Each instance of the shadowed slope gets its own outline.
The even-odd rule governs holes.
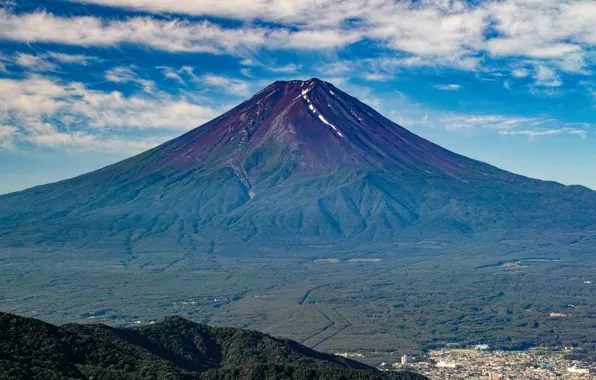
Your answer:
[[[311,350],[293,341],[274,338],[258,332],[231,328],[218,328],[197,324],[178,317],[171,317],[158,324],[134,329],[120,329],[99,325],[67,325],[59,327],[36,320],[0,313],[0,379],[87,379],[91,378],[112,379],[229,379],[246,380],[277,379],[281,380],[302,379],[380,379],[425,379],[425,377],[410,373],[397,374],[393,377],[387,377],[373,368],[358,362]]]

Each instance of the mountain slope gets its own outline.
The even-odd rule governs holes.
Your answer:
[[[251,242],[291,241],[324,243],[342,241],[358,243],[383,242],[441,236],[445,238],[517,236],[534,237],[546,230],[570,233],[592,228],[596,215],[596,194],[588,189],[529,179],[450,152],[411,133],[330,84],[316,79],[305,81],[275,82],[244,103],[208,123],[145,153],[97,171],[72,179],[0,197],[0,245],[101,246],[137,246],[145,241],[177,249],[204,251],[206,246],[241,246]]]
[[[347,359],[313,351],[293,341],[274,338],[258,332],[229,328],[218,328],[197,324],[178,317],[171,317],[160,323],[133,329],[121,329],[98,325],[66,325],[59,327],[35,320],[0,312],[0,379],[153,379],[157,378],[178,379],[234,379],[238,380],[285,379],[380,379],[422,380],[426,377],[410,373],[400,373],[390,377],[369,366]]]

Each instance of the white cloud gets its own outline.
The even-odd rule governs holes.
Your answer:
[[[434,87],[434,88],[445,91],[456,91],[460,89],[461,87],[461,85],[455,84],[440,84],[432,86]]]
[[[31,72],[36,72],[59,71],[60,67],[58,64],[77,64],[85,66],[93,61],[98,61],[98,58],[85,55],[75,55],[52,52],[36,54],[18,53],[12,56],[0,55],[0,66],[1,64],[0,71],[7,71],[5,63],[20,66]]]
[[[180,75],[174,72],[165,72],[164,75],[166,79],[172,79],[177,81],[181,83],[185,83],[185,82]]]
[[[358,31],[351,31],[327,29],[316,29],[314,30],[302,30],[295,32],[284,31],[275,37],[278,49],[279,47],[309,50],[316,50],[337,48],[346,46],[362,39],[363,37],[362,33]]]
[[[302,65],[298,65],[293,63],[291,63],[284,66],[279,66],[267,67],[267,69],[274,72],[287,73],[292,73],[296,72],[301,69]]]
[[[372,81],[383,81],[390,80],[395,77],[398,73],[409,70],[415,67],[455,67],[462,70],[473,71],[478,69],[478,60],[475,58],[452,58],[441,59],[434,57],[427,58],[415,56],[400,58],[385,56],[373,59],[343,60],[322,64],[317,67],[317,71],[328,76],[339,76],[360,77]]]
[[[325,73],[325,75],[334,76],[339,76],[347,74],[355,70],[359,70],[359,63],[364,61],[347,61],[335,61],[331,63],[327,64],[321,65],[319,69],[320,72]]]
[[[302,67],[298,64],[269,68],[255,61],[258,49],[290,49],[327,51],[371,38],[384,49],[384,58],[348,62],[338,61],[319,69],[326,77],[345,78],[357,76],[370,80],[384,80],[394,77],[398,71],[416,67],[449,67],[471,71],[491,70],[488,61],[491,57],[511,58],[512,77],[532,77],[536,93],[554,91],[562,84],[563,73],[590,74],[588,69],[596,57],[593,51],[596,44],[596,2],[580,0],[505,0],[481,2],[466,2],[458,0],[342,0],[312,0],[297,2],[282,0],[237,0],[233,6],[218,0],[183,0],[167,2],[159,0],[77,0],[83,2],[124,7],[158,13],[169,12],[180,18],[133,17],[113,19],[90,16],[58,16],[45,12],[11,14],[7,9],[0,9],[0,38],[25,42],[47,42],[83,46],[116,46],[124,44],[140,44],[153,49],[174,52],[202,52],[238,55],[245,58],[241,63],[246,66],[258,66],[279,73],[295,73]],[[175,99],[156,90],[153,82],[143,79],[131,67],[119,67],[106,72],[106,79],[116,83],[136,83],[146,91],[156,91],[155,96],[142,95],[126,96],[119,92],[107,93],[90,90],[80,83],[62,83],[50,78],[29,77],[22,81],[24,89],[13,89],[15,97],[7,100],[5,108],[27,126],[50,119],[61,119],[68,126],[86,123],[97,130],[105,127],[162,128],[188,128],[187,123],[200,123],[201,115],[209,114],[208,110],[187,99]],[[249,83],[239,79],[210,74],[196,76],[191,69],[161,68],[165,79],[183,84],[198,83],[246,97],[252,92]],[[523,125],[545,125],[543,120],[489,116],[478,118],[446,117],[451,129],[468,128],[475,124],[486,128],[531,130]],[[50,53],[45,55],[20,54],[20,65],[37,72],[56,69],[58,63],[89,63],[92,57]],[[219,16],[240,20],[239,27],[225,27],[214,22],[184,20],[183,14]],[[73,141],[85,141],[81,134],[73,137],[77,131],[65,131],[63,125],[55,125],[57,133],[69,133]],[[381,103],[361,87],[359,93],[378,107]],[[277,27],[264,27],[252,20],[275,21]],[[457,90],[456,85],[436,85],[444,90]],[[249,77],[252,73],[246,69],[242,72]],[[337,56],[327,53],[328,60]],[[10,86],[3,79],[2,86]],[[6,70],[1,61],[0,70]]]
[[[180,14],[203,15],[211,15],[229,18],[242,19],[277,19],[294,20],[301,14],[306,14],[315,4],[308,2],[298,2],[283,0],[235,0],[233,5],[217,0],[181,0],[166,2],[159,0],[78,0],[82,3],[92,3],[118,7],[123,7],[148,11],[155,13],[167,12]],[[313,19],[322,15],[313,14]]]
[[[371,81],[385,81],[391,79],[391,76],[387,74],[376,72],[373,72],[369,73],[365,73],[364,76],[365,79]]]
[[[0,38],[26,42],[50,42],[73,45],[88,46],[111,46],[129,43],[146,45],[155,49],[173,52],[196,52],[240,54],[241,52],[263,47],[278,49],[294,48],[316,50],[340,47],[359,38],[357,34],[325,29],[292,31],[288,29],[259,28],[255,27],[225,28],[209,21],[195,22],[184,20],[160,20],[149,17],[133,17],[122,20],[105,20],[90,16],[60,17],[44,12],[15,15],[0,9]]]
[[[251,72],[251,69],[249,68],[242,68],[240,71],[243,76],[250,78],[254,78],[254,77]]]
[[[100,60],[96,57],[86,55],[66,54],[62,53],[50,52],[47,56],[61,63],[72,64],[79,64],[85,66],[94,61]]]
[[[22,53],[20,53],[15,56],[14,63],[22,67],[28,68],[33,71],[50,71],[57,70],[58,66],[53,63],[48,61],[46,56],[38,56]]]
[[[160,66],[156,68],[161,70],[164,76],[164,79],[170,80],[174,80],[182,84],[186,84],[188,79],[196,79],[196,76],[194,75],[193,68],[189,66],[184,66],[177,68],[166,66]]]
[[[479,58],[472,56],[451,55],[439,56],[417,56],[415,55],[403,58],[384,58],[379,60],[378,64],[388,70],[393,70],[396,68],[432,67],[451,67],[466,71],[476,71],[481,67]]]
[[[149,92],[153,91],[155,84],[153,81],[142,78],[134,72],[132,68],[128,67],[114,67],[116,68],[109,69],[106,73],[106,80],[116,83],[133,83],[138,85],[142,87],[144,91]]]
[[[261,63],[256,61],[252,58],[245,58],[240,61],[240,65],[245,66],[262,66],[262,64],[259,64]]]
[[[567,122],[553,118],[541,117],[528,117],[511,115],[489,114],[479,114],[475,115],[449,112],[429,108],[423,104],[414,101],[402,93],[397,93],[392,96],[384,96],[380,110],[397,123],[414,131],[421,129],[444,129],[453,133],[469,133],[473,131],[482,131],[486,133],[495,133],[505,135],[520,135],[534,138],[551,135],[572,135],[587,138],[589,131],[596,127],[596,123],[581,123]]]
[[[17,134],[18,129],[12,126],[8,125],[4,125],[0,124],[0,149],[7,150],[12,150],[13,145],[15,136],[16,132]]]
[[[586,55],[583,51],[579,51],[573,53],[567,54],[553,61],[554,62],[554,66],[558,66],[559,69],[565,72],[572,73],[576,73],[580,74],[589,75],[590,71],[586,68],[588,65],[587,61],[589,60]]]
[[[254,20],[273,21],[297,33],[280,32],[286,37],[280,38],[288,48],[313,48],[339,47],[367,38],[375,40],[390,49],[409,53],[413,57],[402,59],[401,66],[446,66],[477,71],[480,61],[477,54],[487,52],[496,57],[521,57],[544,60],[564,71],[586,73],[586,51],[596,44],[596,2],[589,0],[489,0],[482,2],[466,2],[459,0],[402,0],[394,1],[372,0],[327,0],[305,1],[270,0],[236,0],[233,6],[218,0],[182,0],[166,2],[159,0],[73,0],[85,3],[92,3],[160,13],[203,15],[237,19],[249,23]],[[274,46],[271,40],[267,46]]]
[[[508,135],[520,135],[527,136],[531,138],[542,136],[550,136],[566,134],[576,135],[581,137],[584,140],[587,136],[587,132],[581,129],[565,128],[559,129],[547,129],[525,130],[503,131],[499,131],[499,134]]]
[[[457,1],[446,10],[430,3],[425,7],[415,7],[406,2],[399,2],[385,11],[380,9],[372,14],[369,18],[373,25],[367,36],[383,41],[385,45],[391,48],[409,53],[427,60],[443,60],[449,57],[454,61],[458,61],[480,49],[484,41],[484,32],[488,21],[482,8],[461,8]]]
[[[596,31],[594,18],[596,14],[596,5],[593,1],[571,0],[511,0],[500,2],[492,2],[488,7],[491,17],[495,20],[494,27],[502,36],[488,40],[488,51],[496,55],[505,55],[512,56],[517,55],[534,58],[557,58],[583,50],[584,46],[596,44]]]
[[[30,131],[22,136],[23,141],[39,146],[56,149],[58,148],[62,149],[66,148],[74,150],[87,151],[114,152],[125,152],[130,154],[144,151],[152,148],[165,141],[169,137],[155,138],[128,138],[120,136],[115,136],[111,134],[93,134],[81,131],[59,131],[53,124],[45,124],[43,128],[40,128],[34,131]]]
[[[205,74],[198,78],[199,82],[207,86],[214,87],[223,90],[228,93],[233,95],[246,97],[252,94],[248,82],[238,79],[221,76],[213,74]]]
[[[529,71],[527,69],[523,68],[517,68],[513,70],[512,71],[512,75],[517,78],[523,78],[528,76],[529,75]]]
[[[566,134],[571,135],[576,135],[582,138],[587,138],[587,129],[591,126],[581,123],[566,123],[555,119],[541,118],[516,117],[500,115],[466,115],[452,114],[441,117],[439,123],[446,129],[451,131],[468,130],[475,128],[493,130],[502,135],[521,135],[531,137],[562,135]]]
[[[544,61],[543,65],[553,66],[563,71],[587,74],[587,51],[596,44],[596,2],[585,0],[491,0],[479,3],[456,0],[393,1],[375,0],[319,0],[296,2],[284,0],[236,0],[233,6],[218,0],[182,0],[165,2],[160,0],[74,0],[80,2],[122,7],[156,13],[203,15],[230,18],[243,21],[243,27],[225,28],[213,22],[194,22],[181,19],[167,20],[148,17],[133,17],[120,20],[111,20],[92,17],[59,17],[43,12],[16,15],[0,10],[0,37],[28,42],[43,41],[88,46],[110,46],[128,43],[146,45],[158,50],[224,53],[246,56],[258,49],[297,49],[320,50],[343,47],[365,39],[371,39],[403,57],[394,59],[394,67],[438,66],[453,67],[464,70],[478,70],[484,62],[482,56],[488,52],[495,57],[520,57]],[[279,27],[255,27],[253,20],[274,21]],[[373,78],[388,74],[381,72],[366,74]]]
[[[562,85],[558,75],[554,69],[550,67],[542,65],[540,65],[535,68],[535,83],[537,86],[548,87],[558,87]]]
[[[508,56],[516,55],[534,58],[556,58],[564,56],[568,54],[580,51],[581,47],[577,45],[566,43],[552,43],[541,45],[537,45],[522,38],[495,38],[488,41],[488,51],[497,56],[501,55]]]
[[[532,126],[540,124],[542,120],[535,118],[515,117],[511,117],[496,115],[447,115],[440,119],[441,124],[448,130],[457,130],[475,128],[484,128],[500,130],[508,130],[517,128],[521,126]]]
[[[23,142],[52,147],[61,145],[76,146],[87,149],[109,150],[109,145],[125,147],[127,145],[149,146],[156,141],[143,138],[132,139],[123,135],[136,130],[149,129],[186,131],[212,119],[219,114],[218,110],[190,102],[183,98],[174,99],[170,94],[154,90],[150,95],[146,94],[126,96],[116,91],[108,93],[89,89],[77,82],[65,83],[52,78],[37,76],[31,76],[21,80],[11,79],[0,79],[0,103],[4,105],[0,110],[0,118],[4,123],[18,128],[18,132],[10,129],[13,143]]]

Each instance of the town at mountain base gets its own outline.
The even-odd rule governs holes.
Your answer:
[[[227,380],[262,380],[266,379],[293,380],[339,379],[346,380],[425,380],[424,376],[406,372],[387,374],[361,363],[333,355],[317,352],[290,340],[276,338],[254,331],[231,328],[212,327],[191,322],[180,317],[170,317],[161,322],[134,328],[114,328],[99,324],[55,326],[41,321],[0,312],[0,379],[20,380],[51,379],[116,379]]]

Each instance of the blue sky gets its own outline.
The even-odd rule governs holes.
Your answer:
[[[62,179],[102,167],[156,145],[204,123],[247,98],[272,81],[320,77],[370,105],[402,126],[451,150],[523,175],[570,184],[580,184],[596,189],[596,3],[592,0],[516,0],[482,1],[419,0],[404,1],[372,0],[176,0],[70,0],[20,1],[0,0],[0,194]]]

